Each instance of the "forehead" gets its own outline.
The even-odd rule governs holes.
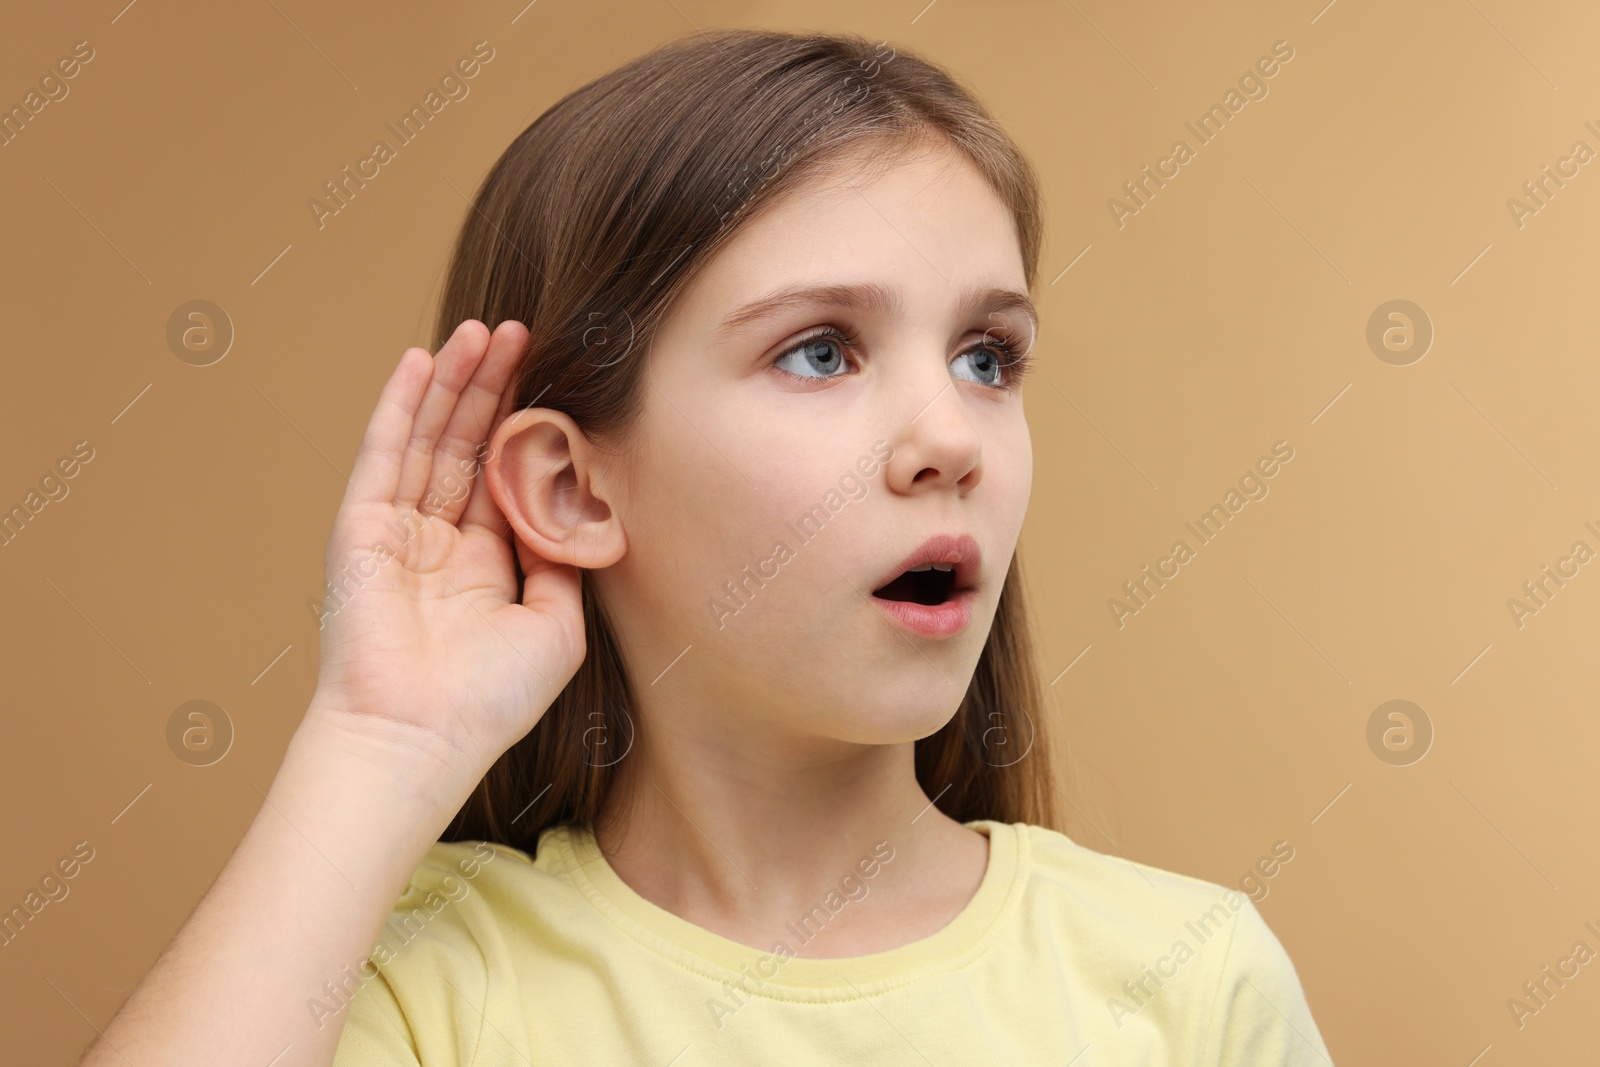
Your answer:
[[[876,284],[925,308],[927,299],[953,303],[977,289],[1003,288],[1025,293],[1026,285],[1014,218],[977,167],[957,149],[942,143],[921,145],[886,160],[856,154],[832,160],[742,224],[714,255],[681,299],[680,310],[702,327],[714,330],[747,301],[775,292],[843,283]],[[894,310],[908,310],[906,299],[894,299]]]

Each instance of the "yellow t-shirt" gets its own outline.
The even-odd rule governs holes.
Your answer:
[[[544,830],[534,853],[478,842],[436,844],[398,903],[370,959],[310,1006],[323,1025],[345,1024],[334,1067],[513,1067],[873,1064],[918,1067],[971,1064],[1175,1067],[1179,1065],[1332,1065],[1290,959],[1249,898],[1236,890],[1083,848],[1061,833],[1028,824],[979,820],[966,824],[990,838],[988,865],[975,896],[953,921],[929,937],[877,954],[828,960],[794,954],[832,917],[865,895],[894,850],[887,844],[764,951],[724,938],[662,909],[630,889],[608,864],[590,832],[570,824]]]

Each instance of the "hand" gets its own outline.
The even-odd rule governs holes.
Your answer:
[[[491,432],[511,411],[509,381],[529,335],[522,323],[503,321],[492,335],[482,322],[467,319],[431,360],[424,348],[407,349],[379,397],[326,547],[326,577],[335,587],[324,601],[318,689],[312,705],[359,733],[420,750],[447,763],[470,788],[500,755],[534,726],[578,668],[586,652],[579,568],[542,559],[522,544],[514,550],[508,522],[492,497],[481,467]],[[524,572],[521,600],[517,599],[517,561]]]

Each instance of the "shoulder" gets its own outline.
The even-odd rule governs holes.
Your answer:
[[[394,982],[432,970],[447,956],[459,966],[469,960],[481,964],[482,945],[490,928],[500,923],[518,873],[532,870],[532,859],[520,850],[484,841],[436,842],[425,856],[394,903],[370,958]]]
[[[1063,953],[1076,957],[1104,995],[1106,1016],[1120,1031],[1131,1025],[1152,1025],[1169,1032],[1180,1029],[1197,1037],[1198,1063],[1331,1064],[1290,957],[1249,896],[1238,889],[1085,847],[1058,831],[1027,823],[1014,823],[1021,854],[1027,858],[1023,908],[1030,921],[1056,934]]]
[[[435,843],[425,855],[393,906],[387,931],[424,924],[431,940],[457,941],[485,933],[485,927],[515,921],[532,900],[558,893],[561,885],[571,886],[555,848],[542,845],[537,856],[505,844],[479,840]]]
[[[1253,908],[1248,897],[1237,889],[1134,860],[1117,853],[1106,853],[1082,846],[1062,832],[1033,824],[1011,823],[1018,837],[1019,851],[1026,857],[1027,873],[1036,896],[1054,899],[1060,906],[1082,908],[1128,932],[1141,927],[1152,927],[1161,933],[1203,916],[1231,918]],[[1222,913],[1211,910],[1220,904]]]
[[[555,884],[556,876],[523,850],[485,841],[438,842],[429,849],[395,902],[369,955],[336,986],[330,985],[318,1018],[346,1016],[335,1062],[338,1067],[427,1062],[469,1062],[481,1036],[482,1020],[491,1005],[505,1018],[512,1018],[517,1005],[505,999],[516,991],[514,959],[506,947],[505,931],[516,924],[534,883],[544,878]]]
[[[410,883],[408,891],[427,886],[446,885],[449,879],[475,880],[490,868],[503,860],[502,870],[507,866],[532,866],[533,859],[527,852],[506,845],[479,840],[435,843],[424,857]]]
[[[504,845],[484,841],[439,842],[432,846],[408,881],[393,907],[392,921],[404,915],[414,915],[419,909],[432,917],[440,917],[452,911],[469,913],[492,905],[509,878],[514,880],[519,868],[525,872],[533,866],[528,854]]]

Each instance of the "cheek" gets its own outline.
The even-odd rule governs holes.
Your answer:
[[[1020,530],[1032,488],[1033,462],[1031,435],[1026,421],[1019,415],[993,427],[985,443],[985,482],[990,483],[993,520],[997,527]]]
[[[742,430],[719,423],[709,412],[670,412],[665,422],[648,424],[630,473],[631,488],[621,509],[629,541],[627,573],[633,596],[668,628],[725,635],[731,620],[718,630],[713,600],[740,608],[739,624],[747,630],[751,613],[788,603],[812,590],[817,580],[801,573],[826,562],[817,542],[803,547],[794,529],[829,486],[806,457],[816,451],[759,437],[754,426]],[[748,590],[749,609],[729,596],[728,582],[738,591]],[[684,416],[698,419],[703,433],[684,424]]]

